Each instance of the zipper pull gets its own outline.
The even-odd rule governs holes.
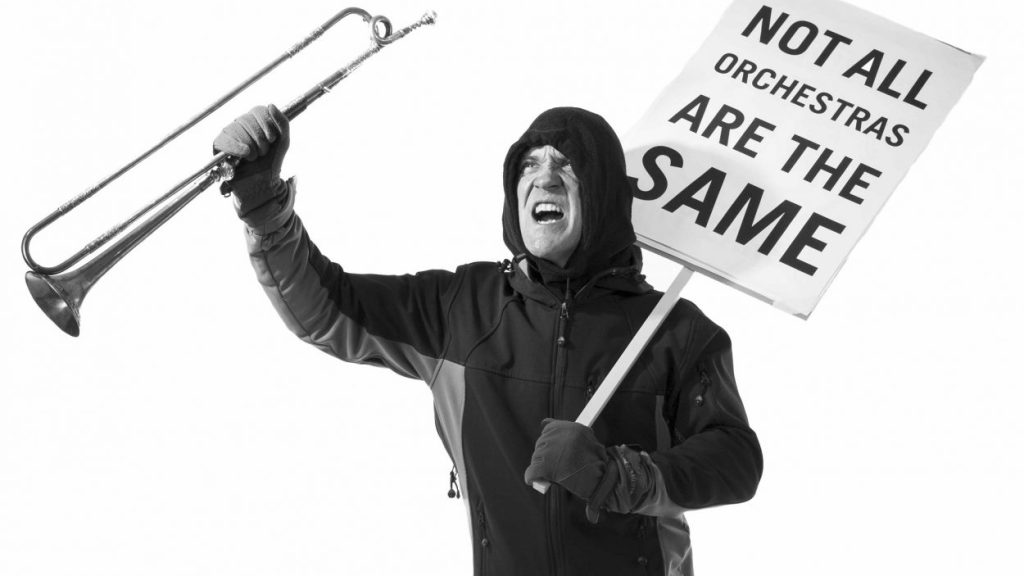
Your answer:
[[[697,407],[702,407],[705,402],[705,396],[704,396],[711,384],[711,380],[703,366],[699,367],[700,373],[700,391],[694,400]]]
[[[448,493],[447,492],[448,497],[453,499],[457,498],[461,498],[461,493],[456,479],[457,476],[456,468],[453,463],[453,467],[450,473],[449,479],[450,483],[450,487]]]
[[[558,334],[556,342],[559,347],[564,347],[566,342],[565,333],[565,326],[569,317],[567,302],[563,301],[561,304],[560,314],[559,315]]]
[[[478,525],[481,538],[480,544],[482,548],[487,548],[489,545],[489,540],[487,534],[487,524],[482,502],[478,504]]]

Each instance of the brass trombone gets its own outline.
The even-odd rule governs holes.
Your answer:
[[[22,246],[23,259],[31,270],[24,276],[30,293],[43,312],[61,329],[72,336],[78,336],[80,329],[80,306],[86,294],[93,284],[131,250],[202,192],[222,179],[230,179],[239,160],[224,153],[219,153],[168,191],[123,221],[106,231],[63,262],[53,266],[42,266],[32,258],[29,247],[34,235],[81,204],[222,106],[278,66],[318,39],[328,29],[347,16],[358,15],[368,24],[371,32],[371,47],[288,104],[281,112],[291,121],[313,102],[328,92],[372,55],[421,26],[435,24],[436,14],[430,11],[411,25],[393,32],[391,22],[383,16],[373,16],[360,8],[346,8],[325,22],[306,37],[143,153],[92,187],[62,205],[29,229],[23,237]],[[74,270],[68,270],[116,238],[117,241]],[[151,212],[150,216],[129,232],[124,231]],[[187,191],[172,200],[173,196],[187,187]]]

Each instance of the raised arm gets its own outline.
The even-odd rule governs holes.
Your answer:
[[[275,107],[257,107],[224,129],[213,147],[243,159],[229,185],[235,197],[237,212],[246,225],[248,252],[260,283],[286,325],[303,340],[343,360],[385,366],[405,376],[429,380],[440,359],[446,339],[447,309],[456,280],[455,274],[445,271],[430,271],[412,275],[394,276],[350,274],[324,256],[313,244],[294,208],[295,190],[293,181],[281,181],[280,170],[289,142],[288,121]]]

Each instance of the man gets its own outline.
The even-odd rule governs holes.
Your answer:
[[[744,501],[754,496],[763,463],[757,437],[749,427],[734,381],[729,337],[690,303],[681,299],[591,429],[572,423],[661,295],[644,282],[630,217],[631,197],[620,140],[600,116],[575,108],[555,108],[540,115],[509,151],[504,164],[504,239],[514,258],[500,263],[473,263],[455,269],[398,276],[349,274],[318,252],[293,209],[295,188],[279,176],[289,137],[287,119],[273,106],[258,108],[229,125],[215,141],[215,148],[244,159],[230,184],[239,214],[247,226],[249,254],[261,284],[287,325],[298,337],[343,360],[389,367],[400,374],[427,382],[433,395],[439,434],[456,466],[471,520],[476,574],[513,575],[691,574],[693,569],[684,510]],[[529,486],[540,479],[553,483],[544,496]]]

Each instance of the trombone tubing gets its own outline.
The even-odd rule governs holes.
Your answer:
[[[220,108],[254,83],[315,41],[338,22],[351,15],[357,15],[370,24],[373,47],[354,63],[355,67],[382,46],[403,36],[419,25],[434,23],[432,14],[395,34],[391,34],[391,24],[386,18],[373,16],[359,8],[350,7],[340,11],[278,57],[163,138],[150,148],[93,186],[63,204],[29,229],[22,239],[22,257],[31,270],[44,275],[52,275],[65,271],[123,231],[140,217],[181,189],[186,184],[225,159],[221,157],[198,171],[189,179],[134,214],[127,220],[115,226],[96,238],[66,260],[54,266],[43,266],[32,258],[29,247],[32,240],[37,233],[87,200],[111,183]],[[321,89],[315,97],[309,97],[315,89],[288,107],[293,113],[288,115],[290,119],[346,76],[354,66],[343,68],[346,72],[331,84]],[[377,23],[384,24],[385,33],[381,36],[377,30]],[[299,100],[303,101],[300,107],[291,110]]]

